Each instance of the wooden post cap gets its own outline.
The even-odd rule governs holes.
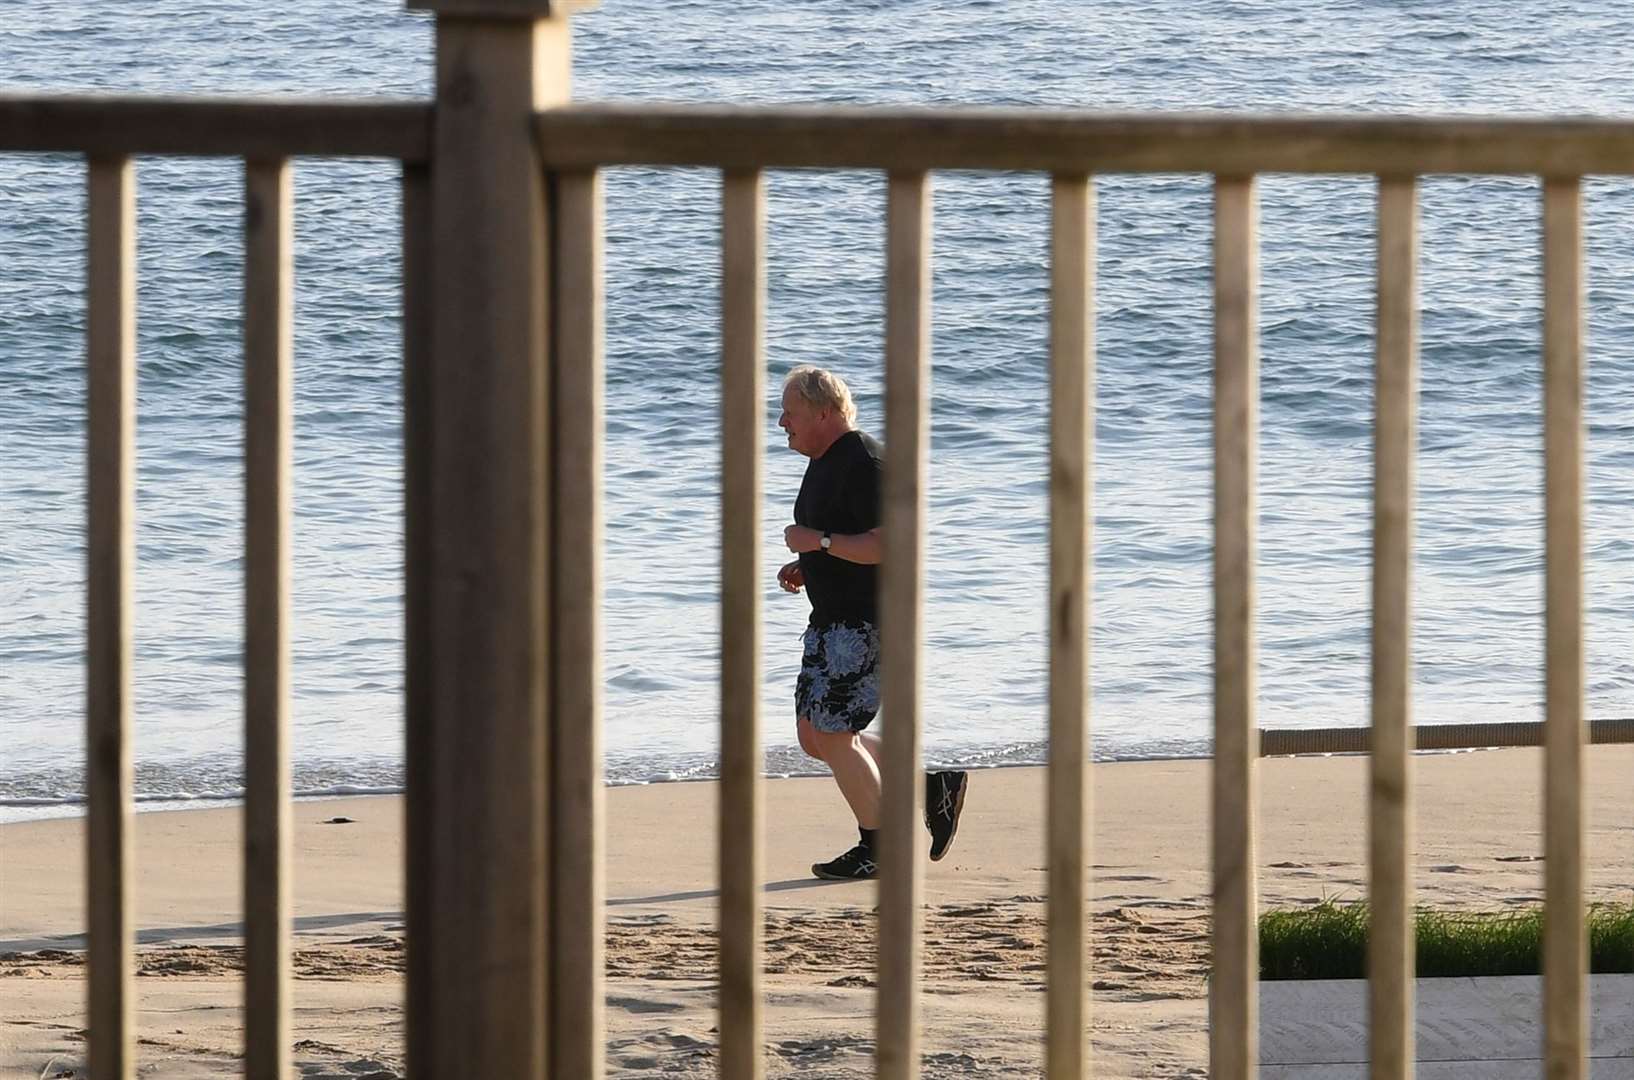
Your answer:
[[[430,11],[440,16],[475,18],[545,18],[568,15],[595,8],[600,0],[406,0],[406,9]]]

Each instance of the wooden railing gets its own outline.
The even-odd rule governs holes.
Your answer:
[[[1240,1080],[1256,1072],[1255,716],[1255,449],[1257,441],[1257,173],[1363,173],[1380,175],[1371,728],[1360,745],[1313,732],[1263,747],[1369,750],[1373,1077],[1413,1074],[1410,751],[1425,733],[1409,723],[1412,494],[1415,438],[1417,184],[1428,172],[1544,175],[1547,717],[1540,729],[1464,732],[1546,747],[1546,1040],[1549,1078],[1584,1077],[1581,176],[1634,173],[1634,123],[1597,120],[1114,116],[1068,112],[568,105],[568,9],[549,0],[425,0],[438,13],[437,99],[374,103],[0,97],[0,152],[76,151],[89,162],[88,858],[90,1065],[98,1078],[131,1076],[129,604],[134,363],[134,153],[231,155],[246,159],[246,1070],[256,1078],[288,1074],[289,786],[287,741],[291,211],[287,158],[370,154],[402,161],[406,525],[407,1043],[414,1075],[597,1077],[603,1071],[601,672],[602,168],[643,163],[721,169],[722,201],[721,1076],[761,1076],[759,566],[766,168],[873,168],[886,175],[886,490],[882,606],[887,732],[877,1007],[879,1076],[917,1073],[922,562],[930,395],[931,170],[1023,168],[1052,174],[1047,1073],[1053,1079],[1089,1075],[1088,658],[1093,376],[1094,174],[1194,171],[1216,176],[1212,1076]]]
[[[917,926],[922,883],[912,834],[918,817],[920,616],[926,429],[929,225],[928,168],[1027,169],[1052,173],[1050,717],[1046,1075],[1087,1075],[1087,627],[1092,377],[1093,173],[1201,171],[1215,174],[1215,709],[1212,789],[1213,927],[1210,1020],[1211,1076],[1244,1079],[1257,1071],[1257,957],[1254,763],[1263,749],[1255,718],[1255,486],[1257,430],[1257,172],[1379,173],[1376,438],[1371,723],[1363,747],[1370,750],[1370,1027],[1373,1076],[1410,1077],[1414,1060],[1410,756],[1415,744],[1546,746],[1546,1060],[1550,1078],[1584,1076],[1586,956],[1583,932],[1581,757],[1587,734],[1582,703],[1582,473],[1581,238],[1579,172],[1634,172],[1634,125],[1619,122],[1357,118],[1119,117],[1030,112],[594,106],[546,109],[534,123],[544,165],[573,171],[619,164],[721,168],[727,193],[725,324],[730,373],[739,372],[742,324],[758,321],[760,269],[745,269],[739,193],[767,167],[870,168],[886,173],[886,553],[881,609],[887,756],[876,1043],[880,1076],[902,1079],[917,1074]],[[1410,723],[1411,545],[1417,373],[1417,175],[1447,171],[1544,175],[1548,712],[1543,725],[1478,725],[1439,737]],[[722,960],[724,1077],[758,1076],[753,1008],[759,909],[723,852]],[[756,820],[753,661],[739,646],[723,656],[723,820]],[[753,563],[729,551],[727,589],[752,594]],[[1282,753],[1339,741],[1330,733],[1285,733]],[[723,614],[724,626],[756,626],[754,603],[738,599]],[[753,518],[736,500],[725,508],[728,522]],[[1606,738],[1627,739],[1626,723],[1605,727]]]

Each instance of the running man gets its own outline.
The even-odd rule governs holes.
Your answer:
[[[788,549],[799,557],[778,570],[778,583],[789,594],[805,590],[812,607],[795,694],[798,739],[805,753],[827,764],[858,823],[860,842],[834,859],[811,867],[817,878],[845,880],[877,877],[877,832],[880,825],[882,740],[866,730],[879,711],[877,569],[882,557],[880,505],[883,448],[877,440],[855,427],[856,411],[847,384],[834,373],[807,365],[791,371],[785,380],[779,426],[785,430],[789,447],[810,459],[784,540]],[[950,850],[962,811],[968,778],[963,770],[927,773],[924,821],[931,836],[930,859],[941,860]]]

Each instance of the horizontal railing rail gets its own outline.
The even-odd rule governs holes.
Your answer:
[[[534,122],[540,154],[547,169],[626,165],[703,166],[725,168],[850,168],[895,171],[950,170],[1020,170],[1071,173],[1208,173],[1234,175],[1277,173],[1389,174],[1634,175],[1634,119],[1534,117],[1512,118],[1355,115],[1126,114],[1034,109],[913,109],[846,107],[758,107],[640,104],[575,104],[541,111]]]
[[[1498,722],[1485,723],[1413,725],[1410,732],[1414,749],[1426,751],[1537,747],[1544,746],[1544,724],[1540,722]],[[1370,753],[1373,747],[1373,729],[1369,727],[1307,729],[1261,729],[1260,734],[1260,755],[1264,757],[1340,753]],[[1634,718],[1610,718],[1588,721],[1586,737],[1590,745],[1634,744]]]
[[[1039,171],[1074,173],[1342,174],[1634,175],[1634,119],[1583,117],[1449,117],[1329,115],[1127,114],[1035,109],[904,109],[847,107],[582,104],[541,110],[534,119],[541,160],[550,170],[630,165],[766,168]],[[423,164],[430,156],[433,107],[429,100],[0,94],[0,152],[73,152],[100,155],[234,156],[255,158],[312,156],[377,157]]]
[[[158,155],[235,157],[266,159],[306,156],[385,158],[420,164],[430,157],[433,108],[430,100],[392,99],[225,98],[145,96],[0,94],[0,152],[66,152],[100,156]]]

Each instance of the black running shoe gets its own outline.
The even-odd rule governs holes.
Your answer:
[[[878,872],[872,851],[863,844],[858,844],[845,853],[826,863],[813,864],[811,868],[814,875],[819,878],[833,880],[866,880],[876,878]]]
[[[950,850],[957,831],[968,785],[968,774],[962,771],[929,772],[926,779],[925,824],[931,835],[930,859],[937,862]]]

